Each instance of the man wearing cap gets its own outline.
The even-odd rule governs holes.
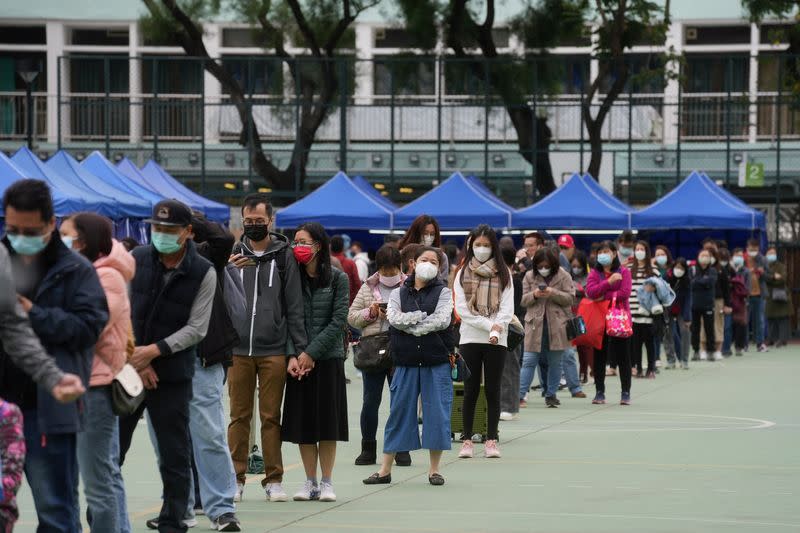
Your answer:
[[[137,345],[130,362],[139,372],[147,389],[144,401],[137,411],[120,422],[121,457],[123,461],[130,446],[132,435],[146,407],[158,444],[159,465],[163,486],[163,503],[159,518],[147,525],[156,526],[161,533],[183,532],[188,528],[184,520],[189,500],[191,444],[189,430],[189,407],[193,391],[192,384],[197,356],[196,347],[206,336],[216,287],[216,274],[210,262],[199,255],[192,240],[192,212],[186,205],[174,200],[164,200],[155,205],[152,218],[146,221],[151,224],[151,245],[138,247],[131,253],[136,261],[136,274],[131,284],[132,321]],[[215,517],[215,529],[222,531],[240,531],[235,517]],[[231,525],[219,524],[231,520]]]

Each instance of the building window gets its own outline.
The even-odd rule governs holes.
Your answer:
[[[733,25],[731,26],[708,26],[686,27],[684,33],[684,41],[686,45],[732,44],[749,44],[751,41],[751,31],[749,25]]]
[[[222,31],[222,46],[229,48],[238,47],[236,48],[247,47],[258,47],[262,46],[257,41],[255,30],[252,28],[224,28]]]
[[[46,44],[46,31],[44,26],[0,26],[0,44]]]
[[[624,93],[645,94],[650,94],[663,93],[665,86],[663,67],[663,59],[660,54],[629,54],[625,56],[629,71],[628,79],[623,90]],[[612,71],[606,78],[601,85],[602,92],[607,92],[611,87],[616,77],[616,73],[612,65]]]
[[[433,95],[435,91],[435,58],[423,56],[392,56],[384,58],[376,58],[374,64],[374,95],[381,96],[394,94],[399,96],[408,95]]]
[[[411,34],[404,29],[400,28],[377,28],[375,34],[375,48],[417,48],[419,44]]]
[[[685,71],[685,92],[690,93],[740,92],[747,92],[749,84],[749,57],[745,54],[727,54],[715,56],[698,56],[687,53]]]
[[[255,56],[251,58],[238,56],[236,57],[223,57],[222,61],[223,65],[233,76],[244,92],[261,95],[282,95],[284,82],[283,75],[283,64],[282,60],[272,57]],[[225,94],[229,94],[224,88]]]
[[[33,92],[40,91],[46,91],[47,85],[46,53],[42,52],[0,52],[0,91],[25,91],[25,82],[21,79],[17,73],[17,61],[24,59],[32,59],[38,63],[40,71],[33,83],[32,88]]]
[[[71,44],[76,45],[109,46],[128,46],[129,43],[128,38],[129,34],[128,29],[72,29],[71,34]]]
[[[766,45],[772,45],[789,44],[789,32],[794,30],[794,25],[786,24],[765,24],[760,27],[760,43]]]
[[[202,92],[203,76],[203,67],[199,61],[187,58],[159,58],[155,56],[146,56],[141,60],[142,92],[146,94],[154,93],[167,94],[198,94]]]

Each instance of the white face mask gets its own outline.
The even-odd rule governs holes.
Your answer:
[[[684,270],[679,268],[675,268],[673,271],[674,275],[678,278],[680,278],[684,276],[685,272]]]
[[[474,255],[478,261],[482,263],[485,262],[492,257],[492,248],[487,246],[473,246],[473,251]]]
[[[758,251],[750,250],[748,250],[747,253],[749,257],[753,258],[757,257],[758,253]]]
[[[422,262],[416,264],[415,270],[416,276],[423,281],[429,281],[435,278],[438,274],[438,270],[436,266],[429,262]]]
[[[716,263],[716,258],[712,256],[710,258],[710,264],[713,265]]]
[[[551,269],[549,268],[541,268],[537,270],[541,276],[546,278],[547,277],[550,275]]]
[[[435,240],[435,236],[433,235],[423,235],[422,242],[423,245],[427,247],[433,246]]]
[[[640,261],[644,260],[646,256],[646,252],[642,250],[639,250],[635,251],[635,258]]]
[[[727,267],[729,263],[727,262],[729,261],[722,261],[720,262],[721,266],[726,267]]]

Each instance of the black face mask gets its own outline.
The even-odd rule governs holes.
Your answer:
[[[268,236],[269,232],[269,224],[253,224],[251,225],[244,225],[244,235],[252,241],[258,242],[264,240]]]

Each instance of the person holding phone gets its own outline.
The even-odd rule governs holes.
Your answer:
[[[401,253],[396,247],[385,245],[377,251],[375,258],[377,271],[364,282],[349,309],[348,322],[353,328],[360,329],[362,339],[387,332],[389,327],[386,313],[390,294],[402,284],[407,277],[401,271]],[[391,368],[385,370],[362,373],[363,397],[360,421],[362,437],[361,452],[355,461],[355,465],[374,465],[377,460],[377,446],[376,437],[378,426],[378,417],[385,381],[391,386],[392,378]],[[395,460],[398,466],[410,466],[411,460],[408,450],[396,453]]]
[[[525,319],[525,342],[520,383],[521,400],[530,388],[535,369],[541,360],[546,362],[547,371],[543,386],[546,406],[554,409],[561,404],[556,396],[561,378],[562,358],[571,347],[570,341],[567,337],[565,323],[571,316],[571,308],[574,302],[575,289],[570,275],[560,267],[559,258],[553,248],[545,247],[536,252],[533,259],[534,269],[527,272],[523,281],[521,305],[527,308]]]

